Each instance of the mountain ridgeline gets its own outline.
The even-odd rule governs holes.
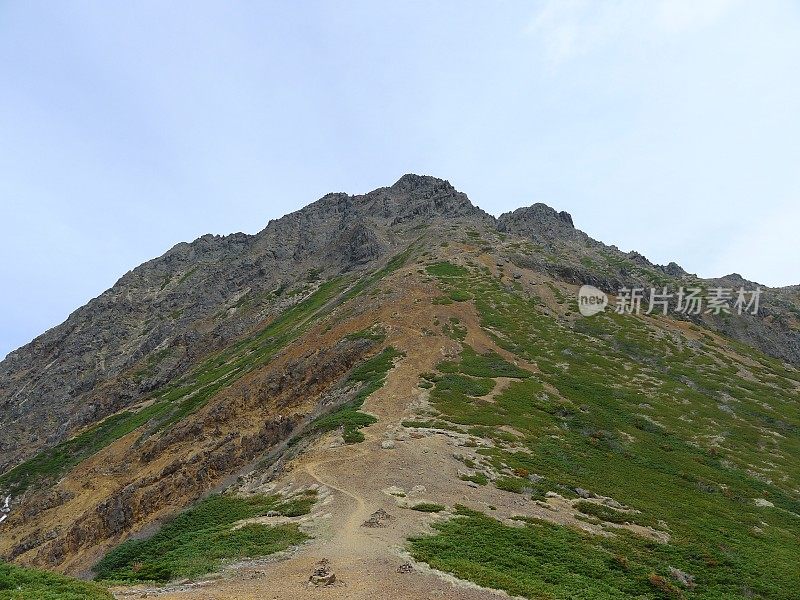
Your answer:
[[[539,203],[493,218],[443,179],[407,174],[391,186],[360,195],[334,193],[275,221],[255,235],[202,236],[128,272],[111,288],[0,363],[0,494],[11,497],[7,519],[0,523],[0,559],[86,577],[92,568],[111,579],[167,580],[199,574],[194,563],[176,550],[161,562],[123,542],[168,522],[153,548],[184,541],[187,518],[170,521],[178,512],[205,498],[190,514],[210,520],[218,504],[248,520],[279,512],[289,519],[311,509],[317,494],[341,488],[323,485],[316,466],[303,472],[318,479],[314,487],[243,504],[217,492],[268,493],[318,449],[314,442],[338,435],[334,445],[390,449],[438,433],[460,447],[484,449],[470,458],[447,450],[447,459],[468,467],[446,485],[466,485],[498,513],[497,520],[442,497],[417,506],[417,514],[447,512],[452,519],[408,543],[412,556],[478,585],[528,597],[575,597],[567,579],[542,583],[467,553],[464,526],[483,532],[506,556],[539,546],[499,518],[507,497],[522,495],[534,510],[524,530],[579,556],[589,553],[582,534],[611,535],[602,552],[617,560],[595,597],[791,597],[774,591],[792,582],[778,571],[796,558],[784,547],[799,535],[800,473],[800,287],[768,288],[734,274],[705,281],[673,263],[662,266],[594,240],[576,228],[570,215]],[[758,313],[638,314],[580,316],[576,291],[586,283],[615,296],[620,288],[762,288]],[[761,558],[734,550],[720,559],[714,540],[681,528],[657,487],[692,481],[684,501],[722,515],[710,526],[721,532],[728,520],[758,529],[761,557],[772,554],[774,587],[756,583]],[[281,522],[281,537],[258,546],[276,551],[304,540],[307,532]],[[640,475],[636,485],[603,473],[614,466]],[[398,503],[409,494],[381,494],[387,482],[361,484]],[[541,524],[534,507],[546,504],[558,523]],[[728,534],[730,548],[744,544],[745,529]],[[754,516],[768,505],[782,511],[780,516]],[[645,552],[637,535],[662,549]],[[213,535],[231,534],[232,517]],[[393,431],[391,439],[378,439],[375,428]],[[525,555],[519,564],[544,558]],[[363,471],[383,473],[381,464]]]
[[[608,291],[627,285],[657,286],[667,281],[698,282],[673,263],[668,267],[655,266],[635,252],[626,254],[595,241],[573,227],[571,216],[540,203],[504,214],[498,220],[471,204],[467,196],[455,190],[448,182],[427,176],[405,175],[395,185],[358,196],[334,192],[296,212],[271,222],[259,234],[206,235],[190,243],[180,243],[162,256],[140,266],[123,276],[112,288],[76,311],[66,321],[12,353],[0,365],[0,471],[45,447],[52,446],[87,425],[143,400],[147,395],[184,372],[211,350],[224,348],[298,300],[317,280],[366,271],[407,249],[417,237],[425,244],[424,228],[434,221],[457,223],[464,227],[488,227],[535,242],[540,252],[513,254],[514,262],[574,284],[590,283]],[[765,295],[759,321],[726,322],[706,318],[706,324],[781,359],[800,364],[800,332],[786,325],[800,317],[793,302],[799,290],[789,288]],[[598,269],[586,260],[599,251],[610,259]],[[718,281],[732,286],[755,285],[733,275]]]

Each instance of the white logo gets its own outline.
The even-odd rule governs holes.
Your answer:
[[[578,292],[578,307],[581,314],[588,317],[594,315],[603,311],[608,303],[608,297],[604,292],[593,286],[589,285],[583,285]]]

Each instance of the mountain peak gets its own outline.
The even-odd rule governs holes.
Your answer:
[[[558,211],[543,203],[536,203],[528,207],[523,207],[503,214],[499,217],[497,226],[500,231],[524,235],[545,243],[558,239],[567,239],[579,237],[586,237],[584,233],[575,228],[571,215],[565,211]]]
[[[412,173],[407,173],[400,177],[389,189],[400,191],[416,191],[422,189],[426,189],[442,191],[456,191],[449,181],[432,176],[426,175],[420,175]]]

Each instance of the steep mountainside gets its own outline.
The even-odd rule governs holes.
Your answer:
[[[0,365],[0,425],[5,433],[0,440],[0,471],[42,447],[57,443],[83,426],[141,401],[146,395],[184,372],[212,349],[221,349],[299,300],[318,280],[357,270],[406,248],[410,228],[429,219],[470,216],[477,222],[492,218],[472,206],[465,195],[457,192],[446,182],[427,177],[405,176],[393,186],[362,196],[330,194],[301,210],[269,223],[258,235],[203,236],[190,244],[180,243],[164,255],[138,267],[121,278],[115,286],[71,315],[67,321],[11,354]]]
[[[679,313],[615,314],[612,308],[619,288],[757,288],[737,275],[701,280],[677,265],[655,266],[643,256],[603,245],[575,228],[570,215],[539,204],[492,218],[444,180],[407,174],[392,186],[360,196],[333,194],[273,222],[257,235],[203,236],[131,271],[109,290],[0,364],[0,491],[11,495],[9,518],[0,523],[0,558],[18,563],[111,580],[150,581],[149,586],[219,570],[229,560],[271,554],[307,541],[280,561],[230,563],[223,579],[155,590],[169,598],[300,598],[313,570],[335,569],[339,582],[328,586],[333,597],[491,598],[491,588],[530,598],[619,597],[789,598],[800,582],[796,568],[800,550],[800,288],[762,289],[758,314]],[[611,294],[611,307],[595,317],[578,314],[577,289],[587,283]],[[120,587],[118,597],[145,592]],[[206,498],[172,522],[167,519]],[[150,540],[120,545],[133,536]]]

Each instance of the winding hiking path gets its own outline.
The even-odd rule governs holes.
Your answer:
[[[505,596],[434,571],[423,564],[414,564],[412,573],[398,573],[398,567],[413,560],[404,552],[409,537],[430,533],[430,523],[443,517],[408,509],[407,505],[423,501],[435,501],[449,506],[469,500],[468,493],[485,493],[488,489],[472,490],[458,478],[458,462],[454,458],[453,440],[441,435],[395,438],[403,420],[413,415],[412,405],[428,392],[418,387],[419,373],[433,370],[443,357],[456,350],[453,341],[445,337],[421,339],[431,317],[421,307],[410,302],[406,307],[395,306],[381,319],[389,331],[388,344],[406,353],[388,374],[385,386],[368,397],[362,410],[375,416],[379,421],[361,430],[366,439],[360,444],[335,445],[336,434],[325,435],[286,466],[286,470],[275,483],[278,489],[289,486],[297,489],[316,484],[327,491],[305,524],[311,540],[286,556],[267,560],[245,561],[215,577],[192,584],[159,589],[130,588],[116,591],[117,598],[156,597],[172,600],[265,600],[322,597],[339,600],[419,599],[472,600],[496,598]],[[325,558],[338,579],[335,584],[320,589],[307,584],[315,565]],[[382,527],[363,527],[364,521],[381,508],[392,516]],[[399,498],[383,491],[393,486],[405,491],[407,498]],[[384,439],[397,439],[394,449],[382,449]]]

